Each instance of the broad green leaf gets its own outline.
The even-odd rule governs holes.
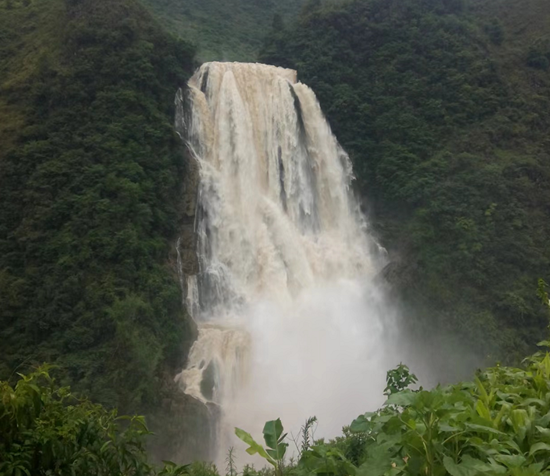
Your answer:
[[[499,464],[493,459],[489,458],[488,469],[489,474],[506,474],[508,471],[506,467]]]
[[[542,468],[546,465],[542,462],[538,462],[540,463],[534,463],[530,465],[529,465],[527,469],[533,471],[535,475],[536,474],[538,475],[541,474]],[[547,474],[547,472],[544,473]]]
[[[413,405],[415,401],[419,394],[410,390],[405,390],[400,392],[390,395],[386,401],[384,405],[388,406],[389,405],[394,405],[403,407],[407,407]]]
[[[547,352],[544,358],[540,364],[540,367],[543,372],[545,377],[548,378],[550,377],[550,354]]]
[[[494,456],[495,461],[496,461],[505,465],[509,468],[520,467],[526,462],[526,458],[522,455],[498,455]]]
[[[440,423],[438,426],[439,431],[446,432],[456,432],[461,431],[460,428],[443,423]]]
[[[493,421],[494,426],[497,427],[499,426],[501,422],[505,415],[509,412],[511,407],[508,403],[503,403],[501,408],[497,415]]]
[[[251,455],[258,454],[265,459],[271,464],[275,466],[277,464],[273,460],[267,453],[264,448],[255,441],[250,434],[239,428],[235,428],[235,432],[236,436],[240,438],[244,442],[250,446],[246,449],[247,453]]]
[[[482,400],[478,400],[476,403],[475,407],[478,414],[480,416],[485,419],[489,421],[491,421],[491,415],[489,410],[485,404]]]
[[[267,454],[272,457],[275,461],[279,461],[283,459],[286,452],[286,447],[287,449],[288,444],[284,443],[278,445],[277,449],[274,450],[270,449],[266,449]]]
[[[549,412],[544,415],[536,420],[536,424],[542,427],[546,427],[550,426],[550,412]]]
[[[466,454],[462,459],[461,463],[457,464],[454,460],[447,456],[443,458],[444,467],[451,476],[477,476],[481,473],[491,470],[491,466],[488,464],[478,459],[473,458]]]
[[[550,429],[541,427],[542,426],[536,426],[536,428],[541,434],[544,438],[546,438],[550,439]]]
[[[366,432],[370,429],[371,425],[371,422],[363,415],[358,416],[355,420],[354,419],[350,426],[350,430],[355,433]]]
[[[409,428],[413,430],[416,429],[416,422],[415,420],[411,418],[406,423]]]
[[[541,451],[550,451],[550,445],[546,443],[542,442],[538,442],[531,446],[529,453],[529,456],[532,456]]]
[[[503,436],[507,435],[501,431],[495,429],[490,426],[486,426],[477,424],[470,423],[466,423],[465,428],[476,431],[477,432],[488,433]]]
[[[489,400],[489,396],[484,386],[478,377],[476,376],[474,380],[476,384],[476,386],[480,394],[482,399],[486,402]]]
[[[522,401],[521,404],[522,407],[534,405],[539,405],[537,406],[543,407],[547,404],[546,403],[544,400],[536,398],[529,398]]]
[[[511,411],[509,418],[515,432],[518,436],[520,442],[525,438],[527,422],[529,421],[528,415],[526,411],[522,409],[517,409]]]
[[[381,476],[388,471],[392,470],[392,460],[388,457],[383,457],[377,454],[377,457],[373,457],[369,458],[357,469],[356,476]]]
[[[444,467],[451,476],[477,476],[477,471],[473,469],[465,467],[461,465],[456,463],[449,457],[445,456],[443,460]]]
[[[277,420],[265,422],[263,433],[265,442],[269,448],[266,453],[276,461],[282,460],[285,454],[288,444],[283,442],[283,441],[287,434],[282,434],[283,430],[283,426],[279,418]]]
[[[277,447],[277,443],[283,431],[283,426],[280,419],[279,419],[266,422],[264,426],[263,433],[264,439],[268,447],[275,450]]]

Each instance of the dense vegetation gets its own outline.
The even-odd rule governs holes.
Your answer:
[[[198,57],[201,61],[255,61],[263,38],[271,26],[273,18],[277,15],[286,18],[294,17],[304,0],[228,0],[224,1],[216,0],[142,0],[157,16],[163,24],[175,34],[192,41],[197,45]]]
[[[175,271],[167,263],[178,226],[178,202],[184,163],[173,126],[173,94],[191,73],[193,49],[162,31],[145,9],[133,0],[36,0],[0,4],[0,123],[7,124],[0,132],[0,378],[9,379],[15,370],[45,361],[58,363],[60,378],[96,401],[128,411],[158,408],[167,384],[182,364],[193,334],[181,305],[181,292]]]
[[[162,469],[157,470],[147,462],[145,450],[145,437],[150,434],[142,417],[118,417],[116,411],[110,411],[85,399],[77,399],[67,387],[59,387],[45,367],[22,377],[14,387],[0,380],[0,474],[6,476],[77,475],[81,476],[148,475],[166,476],[187,474],[186,468],[167,462]]]
[[[550,267],[550,161],[548,143],[550,127],[550,74],[547,61],[550,57],[550,4],[544,0],[535,0],[527,7],[514,0],[490,0],[471,2],[460,0],[357,0],[329,3],[309,1],[298,21],[284,29],[276,29],[264,44],[261,61],[298,69],[300,78],[315,90],[337,136],[353,159],[360,195],[368,199],[369,214],[383,244],[388,247],[393,261],[384,273],[393,282],[413,328],[423,330],[422,321],[432,335],[449,330],[460,340],[471,344],[483,357],[516,359],[528,353],[547,322],[534,292],[537,278],[546,276]]]
[[[263,430],[267,449],[255,442],[247,433],[237,429],[235,433],[249,445],[247,452],[260,455],[273,465],[276,474],[302,475],[319,474],[342,476],[349,475],[366,476],[429,475],[473,476],[490,475],[533,476],[550,474],[550,431],[548,427],[550,419],[550,353],[541,352],[528,359],[526,368],[494,367],[478,374],[473,382],[466,382],[429,391],[407,389],[416,380],[404,365],[388,373],[387,400],[382,409],[359,416],[350,426],[344,429],[344,436],[327,443],[323,441],[311,442],[311,419],[303,428],[298,464],[284,465],[285,446],[281,421],[268,422]]]
[[[122,420],[98,404],[76,399],[41,370],[14,383],[16,371],[46,361],[57,363],[55,378],[107,407],[147,413],[166,438],[155,444],[159,456],[173,455],[179,436],[204,424],[201,411],[169,384],[182,365],[193,333],[182,306],[181,291],[169,259],[179,225],[178,211],[184,163],[172,125],[174,92],[191,75],[194,48],[164,32],[138,0],[0,0],[0,380],[0,470],[0,474],[178,474],[214,476],[217,469],[207,466],[153,468],[143,454],[147,431],[141,418]],[[545,0],[532,0],[527,9],[516,0],[350,0],[323,5],[320,0],[307,1],[298,20],[285,26],[277,14],[290,15],[298,9],[299,1],[142,0],[174,32],[199,44],[201,59],[253,60],[267,26],[274,27],[262,50],[262,61],[295,68],[318,95],[337,136],[353,158],[360,194],[368,199],[368,212],[393,261],[384,271],[415,332],[439,336],[450,331],[485,357],[516,361],[534,345],[547,323],[546,312],[534,293],[538,277],[548,277],[550,219],[550,4]],[[389,374],[388,401],[382,410],[358,418],[339,440],[311,445],[307,424],[298,464],[283,464],[286,446],[280,421],[267,424],[265,450],[241,430],[239,434],[272,464],[276,474],[393,475],[547,474],[550,470],[549,402],[550,356],[537,353],[525,368],[496,367],[478,375],[476,381],[428,391],[403,388],[415,379],[403,368]],[[197,457],[202,443],[199,435],[185,445]],[[270,473],[245,467],[247,476]],[[229,476],[237,474],[230,458]]]
[[[246,431],[235,429],[236,433],[248,446],[247,453],[260,456],[273,467],[259,470],[247,465],[242,470],[243,476],[302,476],[316,474],[340,476],[446,476],[495,476],[500,475],[531,476],[550,475],[550,353],[538,352],[527,360],[523,368],[497,366],[477,374],[475,380],[430,390],[408,388],[417,380],[403,364],[388,373],[385,393],[388,398],[382,409],[361,415],[344,429],[342,436],[328,442],[314,439],[315,418],[308,419],[294,443],[299,457],[288,459],[289,440],[280,420],[268,421],[264,428],[265,447],[255,441]],[[8,475],[154,475],[218,476],[219,472],[214,465],[198,464],[181,467],[167,462],[161,470],[148,463],[144,450],[145,439],[149,433],[142,417],[121,418],[99,405],[75,398],[67,387],[61,389],[43,368],[26,376],[22,375],[15,388],[0,381],[0,474]],[[227,458],[227,476],[239,475],[233,448]]]

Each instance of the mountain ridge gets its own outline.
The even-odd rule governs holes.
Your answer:
[[[184,2],[180,0],[141,0],[172,33],[193,42],[198,48],[197,56],[201,63],[214,60],[223,61],[237,61],[246,62],[255,61],[265,35],[276,16],[289,20],[299,11],[304,0],[231,0],[223,2],[216,0],[188,0]]]

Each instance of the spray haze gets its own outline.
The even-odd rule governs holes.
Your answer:
[[[176,379],[187,394],[219,408],[217,448],[223,453],[231,444],[234,425],[258,434],[266,420],[280,417],[286,428],[296,434],[305,419],[315,414],[319,420],[318,436],[335,436],[353,417],[382,403],[385,371],[400,360],[394,344],[397,340],[394,313],[374,279],[384,262],[384,252],[369,235],[368,227],[349,188],[353,178],[350,160],[334,137],[312,90],[298,82],[294,71],[260,64],[208,63],[202,66],[189,82],[189,119],[185,125],[186,142],[201,171],[196,226],[199,274],[187,277],[188,307],[199,328],[199,336],[190,352],[187,366]]]

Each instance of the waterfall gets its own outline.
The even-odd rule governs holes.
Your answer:
[[[199,165],[200,177],[195,229],[200,270],[197,275],[187,277],[187,305],[198,327],[198,337],[190,352],[187,367],[176,377],[183,391],[203,402],[219,407],[218,447],[224,453],[230,445],[234,425],[259,434],[265,421],[280,417],[287,430],[296,432],[307,417],[316,415],[320,423],[317,436],[334,436],[358,414],[382,404],[385,373],[398,359],[390,349],[394,336],[392,312],[374,279],[384,262],[384,252],[370,236],[368,226],[350,189],[353,177],[350,159],[334,137],[312,90],[298,81],[296,71],[261,64],[207,63],[200,68],[188,83],[189,111],[180,125],[190,152]]]

